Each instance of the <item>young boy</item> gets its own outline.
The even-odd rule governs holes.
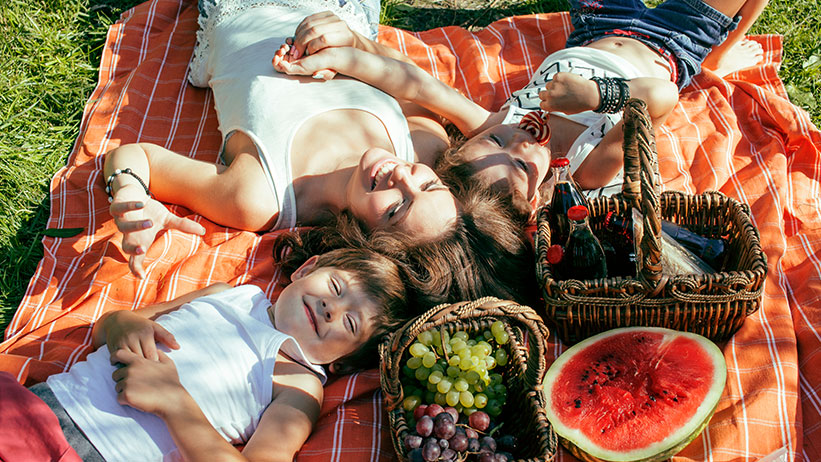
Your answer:
[[[55,414],[72,448],[57,447],[53,459],[73,460],[75,450],[83,460],[185,460],[189,461],[240,460],[291,460],[309,435],[320,411],[325,373],[321,365],[327,365],[332,373],[346,372],[375,365],[375,348],[380,338],[404,321],[407,294],[401,268],[384,256],[366,250],[340,249],[306,259],[297,269],[273,305],[258,287],[217,284],[169,302],[134,311],[115,311],[105,314],[93,327],[93,345],[100,348],[65,373],[55,375],[30,389],[52,408],[53,414],[35,414],[37,402],[32,396],[20,403],[16,397],[28,394],[16,382],[2,381],[1,454],[33,437],[29,447],[40,448],[54,443],[41,441],[50,433],[14,434],[12,415],[25,415],[52,424],[51,437],[60,433],[53,428]],[[234,448],[236,444],[245,444],[242,454]]]

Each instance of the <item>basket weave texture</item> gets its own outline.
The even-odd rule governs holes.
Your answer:
[[[408,452],[404,445],[404,438],[411,431],[402,406],[404,397],[401,379],[403,361],[409,348],[415,341],[418,334],[424,331],[433,330],[434,335],[452,334],[460,329],[470,333],[488,329],[497,319],[505,322],[509,340],[509,359],[503,374],[508,393],[506,403],[498,420],[505,423],[502,431],[516,436],[518,440],[517,449],[513,455],[520,462],[545,462],[554,460],[558,444],[557,437],[547,419],[542,392],[542,384],[546,368],[545,351],[547,338],[549,333],[541,318],[532,308],[492,297],[486,297],[474,301],[440,305],[413,319],[381,343],[379,348],[382,390],[385,396],[393,443],[400,460],[408,461]]]
[[[590,221],[595,233],[606,213],[630,213],[632,207],[638,207],[643,215],[643,239],[638,243],[639,257],[637,277],[606,278],[590,280],[554,280],[547,258],[547,250],[550,245],[549,206],[538,211],[536,239],[537,275],[545,302],[547,318],[563,341],[570,344],[612,328],[634,326],[653,326],[693,332],[717,341],[726,340],[741,326],[746,317],[759,309],[767,270],[767,261],[760,245],[759,235],[750,218],[749,206],[716,191],[695,195],[674,191],[659,193],[657,156],[651,122],[643,101],[632,98],[624,108],[624,165],[625,179],[622,193],[614,197],[590,200]],[[724,237],[729,244],[728,259],[722,272],[665,276],[661,270],[661,219],[669,220],[704,236],[712,238]]]

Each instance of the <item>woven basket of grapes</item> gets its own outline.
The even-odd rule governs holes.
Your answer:
[[[385,397],[395,450],[402,461],[478,461],[553,461],[557,448],[557,438],[546,417],[541,389],[546,367],[545,352],[548,330],[534,309],[508,301],[487,297],[478,300],[436,307],[409,322],[380,344],[381,385]]]

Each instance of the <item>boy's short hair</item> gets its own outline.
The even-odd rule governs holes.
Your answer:
[[[351,273],[355,282],[381,310],[374,320],[374,331],[370,338],[354,352],[334,362],[336,373],[346,373],[376,367],[377,347],[384,337],[397,329],[408,320],[408,293],[404,282],[405,276],[401,264],[391,258],[364,247],[346,247],[332,250],[319,254],[315,267],[334,267]],[[286,274],[290,275],[305,261],[310,258],[298,233],[293,232],[281,235],[275,243],[274,256]]]

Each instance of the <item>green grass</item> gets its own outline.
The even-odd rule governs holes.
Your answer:
[[[135,0],[82,1],[78,0],[1,0],[0,9],[0,331],[8,324],[42,255],[41,238],[48,214],[48,183],[53,174],[64,164],[78,133],[83,107],[95,84],[101,49],[108,26],[126,9],[140,2]],[[816,26],[821,22],[821,7],[818,0],[796,2],[773,0],[753,29],[752,33],[780,33],[785,35],[785,56],[781,74],[794,102],[809,111],[816,125],[821,126],[821,108],[817,100],[821,86],[821,34]],[[517,1],[505,0],[472,2],[484,6],[478,10],[424,6],[452,3],[444,0],[383,0],[382,23],[413,30],[420,30],[452,24],[473,28],[482,27],[495,20],[510,15],[564,10],[564,0]]]

